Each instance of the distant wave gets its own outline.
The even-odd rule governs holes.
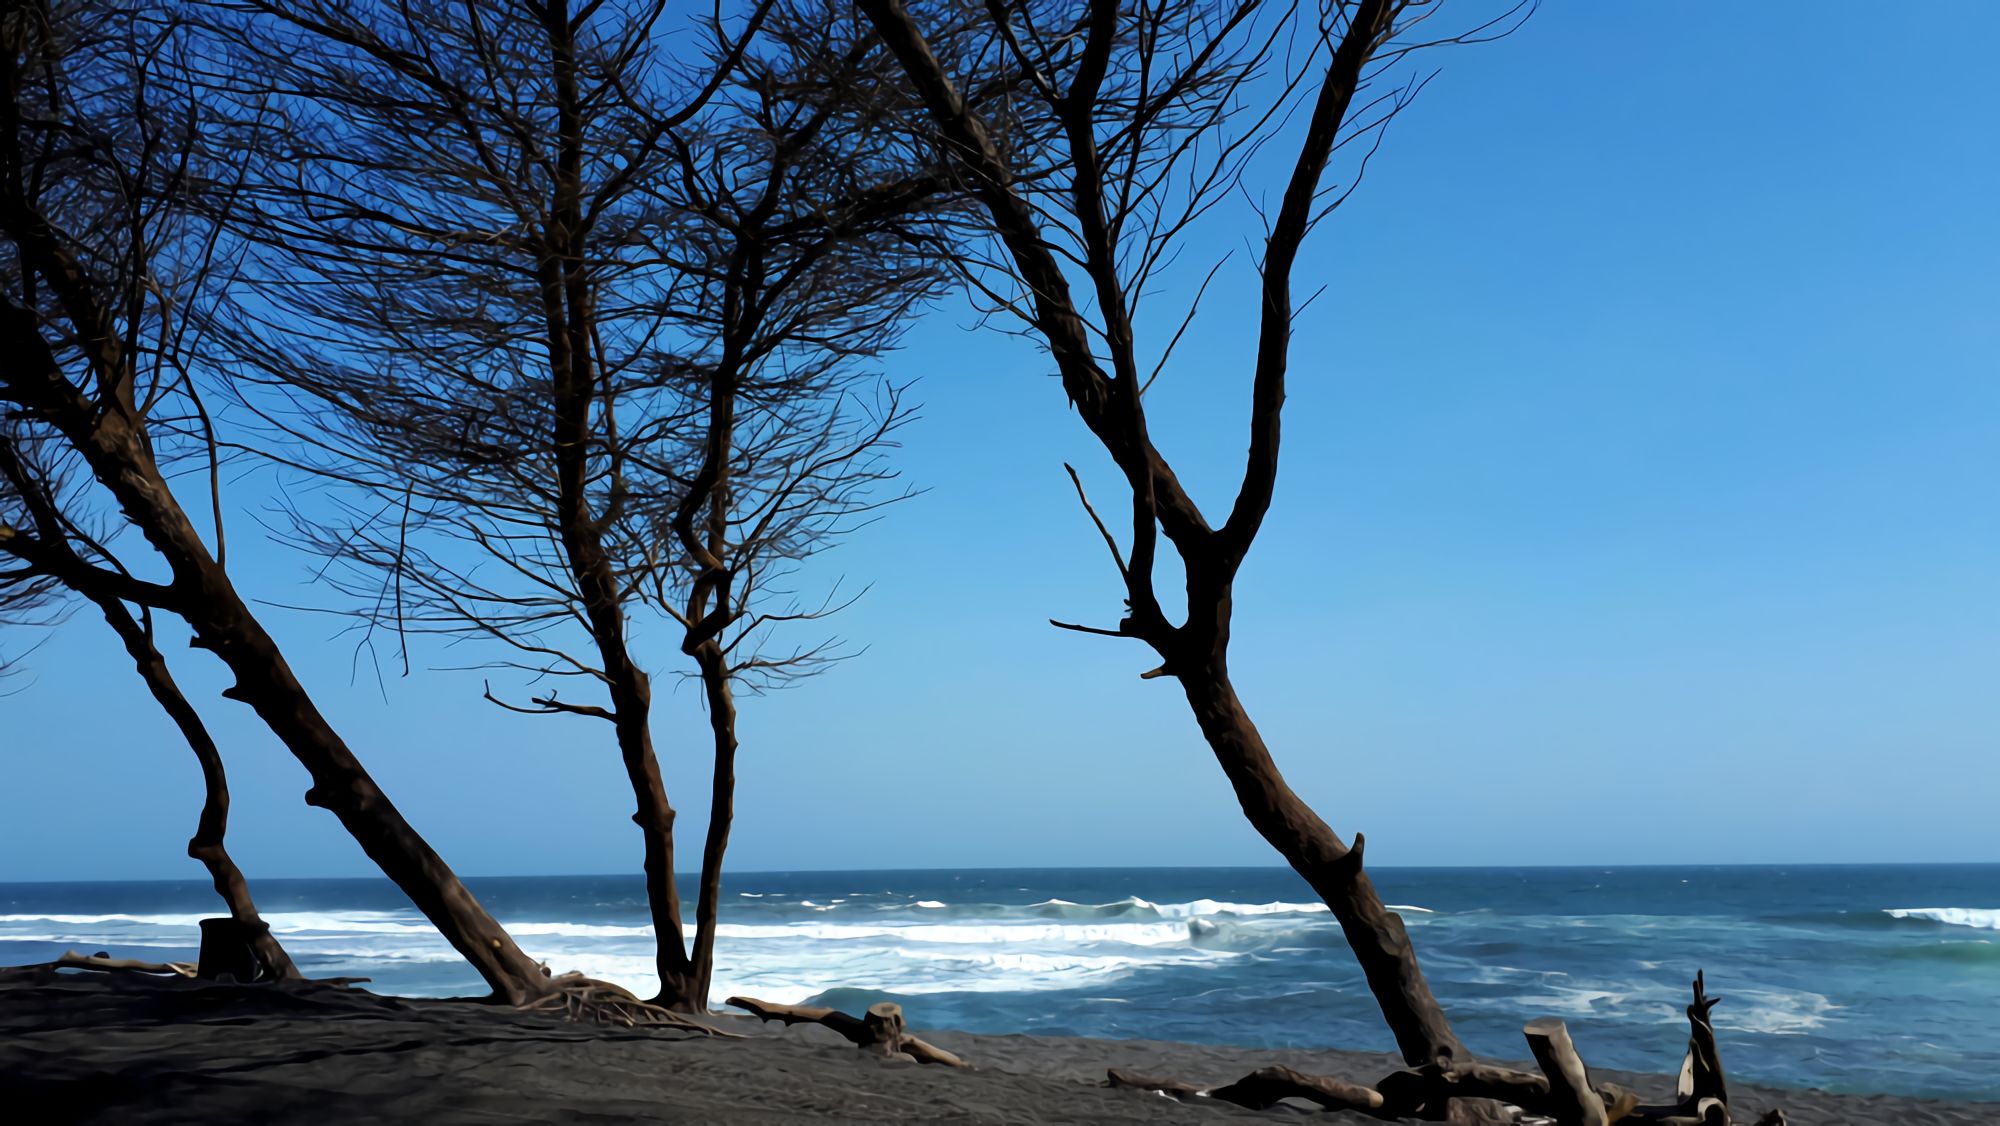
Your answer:
[[[1219,915],[1256,916],[1265,915],[1323,913],[1330,909],[1323,902],[1301,903],[1275,902],[1260,904],[1248,904],[1202,899],[1185,903],[1160,905],[1159,910],[1163,916],[1173,918],[1186,918]]]
[[[2000,909],[1951,907],[1885,909],[1884,913],[1898,919],[1934,922],[1949,925],[1991,930],[2000,930]]]
[[[1060,899],[1051,899],[1029,905],[1026,910],[1043,917],[1072,918],[1109,918],[1148,917],[1168,919],[1190,919],[1221,915],[1252,916],[1326,913],[1329,909],[1325,903],[1270,902],[1258,904],[1231,902],[1204,898],[1180,903],[1155,903],[1136,897],[1101,904],[1079,904]],[[1400,906],[1394,910],[1428,913],[1427,908]]]
[[[1160,918],[1162,913],[1158,905],[1137,897],[1129,897],[1122,900],[1100,904],[1079,904],[1066,900],[1055,898],[1028,905],[1026,911],[1039,917],[1076,919],[1098,919],[1131,917]]]
[[[617,925],[545,922],[508,922],[503,924],[506,930],[517,936],[544,935],[579,937],[650,937],[654,932],[652,926],[625,926]]]

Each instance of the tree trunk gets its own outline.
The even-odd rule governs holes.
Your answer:
[[[262,965],[264,976],[271,978],[297,978],[301,975],[256,908],[245,878],[225,846],[230,799],[226,775],[219,751],[198,713],[180,691],[162,657],[146,633],[123,604],[111,599],[95,600],[108,623],[119,636],[151,694],[171,718],[198,759],[204,780],[204,802],[194,836],[188,841],[188,855],[205,865],[214,887]]]
[[[500,998],[516,1005],[544,993],[548,977],[544,968],[528,957],[391,802],[320,713],[273,642],[203,550],[204,592],[194,600],[187,615],[201,646],[215,652],[236,676],[236,683],[223,695],[250,705],[309,771],[314,782],[306,795],[307,803],[331,811],[367,854],[466,959]]]
[[[697,652],[713,744],[713,768],[710,811],[702,860],[693,959],[698,994],[692,998],[697,1011],[705,1010],[711,985],[723,863],[733,822],[734,767],[738,746],[735,729],[737,716],[727,658],[713,641],[704,644]]]
[[[1361,836],[1351,849],[1287,784],[1252,721],[1243,709],[1220,656],[1177,674],[1203,733],[1233,787],[1246,818],[1325,901],[1340,924],[1407,1063],[1414,1067],[1437,1062],[1470,1061],[1470,1055],[1459,1041],[1424,978],[1401,918],[1386,909],[1362,866]]]
[[[675,870],[674,825],[677,815],[668,798],[650,734],[650,687],[648,679],[619,645],[615,650],[599,645],[612,678],[615,719],[621,756],[636,806],[632,819],[642,832],[645,888],[656,941],[655,963],[661,986],[651,1002],[677,1012],[699,1012],[695,968],[688,958]]]

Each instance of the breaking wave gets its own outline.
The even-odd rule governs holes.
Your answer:
[[[1897,919],[1932,922],[1947,925],[1989,930],[2000,930],[2000,909],[1988,909],[1955,907],[1888,908],[1883,913]]]

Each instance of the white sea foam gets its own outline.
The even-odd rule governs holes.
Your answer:
[[[272,912],[264,915],[265,920],[277,933],[429,933],[433,928],[420,915],[370,911],[346,912]],[[118,928],[123,934],[139,929],[162,930],[197,930],[202,919],[215,917],[216,912],[185,914],[0,914],[0,924],[35,922],[82,928]]]
[[[283,934],[339,933],[406,934],[434,933],[434,928],[423,917],[414,913],[406,914],[356,911],[352,912],[282,912],[264,915],[274,931]]]
[[[510,933],[516,936],[530,936],[549,935],[579,937],[651,937],[655,930],[650,926],[628,926],[597,924],[534,922],[508,922],[503,924]]]
[[[1121,917],[1152,916],[1175,919],[1196,918],[1221,915],[1248,916],[1325,913],[1329,908],[1323,903],[1270,902],[1258,904],[1221,901],[1206,898],[1178,903],[1155,903],[1135,896],[1113,902],[1087,905],[1053,897],[1030,905],[1025,909],[1038,915],[1061,917]],[[1428,913],[1425,908],[1402,906],[1396,910]]]
[[[89,915],[67,914],[0,914],[0,924],[33,922],[52,923],[70,926],[88,926],[108,924],[137,924],[161,927],[198,927],[200,919],[212,916],[201,914],[151,915],[110,914]]]
[[[380,947],[325,945],[319,942],[309,944],[287,943],[288,950],[295,956],[309,955],[322,958],[342,958],[369,963],[444,965],[462,963],[463,956],[440,939],[435,946],[414,946]]]
[[[1953,907],[1928,907],[1887,909],[1884,913],[1899,919],[1927,921],[1950,925],[1992,930],[2000,930],[2000,909],[1992,909]]]
[[[975,945],[1000,945],[1030,943],[1076,944],[1110,942],[1132,945],[1164,945],[1186,941],[1187,931],[1183,924],[1159,922],[1155,923],[1072,923],[856,924],[828,923],[754,924],[718,924],[717,937],[744,940],[790,939],[845,942],[868,939],[891,939],[903,942]]]
[[[1304,903],[1273,902],[1261,904],[1251,904],[1199,899],[1185,903],[1160,904],[1155,907],[1162,916],[1172,918],[1185,918],[1218,915],[1234,915],[1238,916],[1323,913],[1330,909],[1322,902]]]
[[[1821,1028],[1826,1024],[1828,1014],[1838,1008],[1825,996],[1813,992],[1743,989],[1732,989],[1730,996],[1735,1005],[1718,1007],[1714,1018],[1717,1028],[1776,1035],[1802,1035]]]
[[[825,913],[850,903],[843,898],[789,901],[813,917],[788,921],[722,923],[717,930],[724,975],[714,983],[717,999],[738,993],[794,1004],[833,990],[855,989],[904,995],[1116,989],[1113,982],[1148,969],[1225,965],[1326,921],[1324,904],[1238,903],[1208,899],[1162,905],[1135,897],[1092,906],[1053,899],[1027,907],[952,903],[929,899],[886,905],[866,922]],[[265,917],[295,955],[321,971],[328,965],[387,971],[401,967],[402,982],[426,965],[455,966],[460,956],[414,910],[274,911]],[[574,921],[547,917],[502,919],[527,954],[559,972],[578,971],[623,985],[644,997],[657,990],[651,928],[638,920]],[[117,944],[192,947],[200,920],[212,913],[138,914],[0,914],[0,939],[109,948]],[[757,911],[769,911],[779,893],[738,893],[747,901],[763,900]]]

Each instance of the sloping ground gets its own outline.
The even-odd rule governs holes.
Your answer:
[[[966,1071],[874,1060],[821,1028],[766,1028],[747,1021],[719,1021],[745,1039],[716,1039],[557,1022],[472,1003],[396,999],[328,987],[221,986],[133,977],[67,975],[0,979],[0,1121],[25,1124],[312,1123],[625,1123],[937,1122],[998,1124],[1251,1121],[1274,1116],[1216,1104],[1181,1105],[1159,1096],[1097,1087],[1107,1065],[1219,1084],[1272,1062],[1366,1081],[1394,1069],[1386,1056],[1327,1052],[1270,1052],[1165,1043],[926,1032],[926,1038],[967,1058],[976,1068]],[[1965,1126],[2000,1123],[2000,1104],[1953,1104],[1884,1097],[1751,1090],[1734,1100],[1749,1109],[1782,1104],[1798,1126]],[[1672,1085],[1663,1078],[1607,1075],[1661,1098]],[[1374,1121],[1345,1115],[1314,1114],[1325,1124]]]

